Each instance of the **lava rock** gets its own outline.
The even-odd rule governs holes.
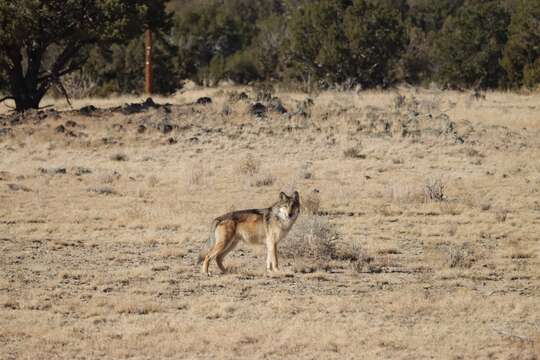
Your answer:
[[[212,103],[212,99],[209,97],[202,97],[198,99],[197,98],[196,104],[203,105],[211,104]]]
[[[256,102],[250,106],[249,113],[254,116],[259,117],[264,117],[266,114],[268,110],[266,106],[259,102]]]

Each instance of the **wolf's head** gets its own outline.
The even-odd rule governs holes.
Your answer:
[[[299,214],[300,210],[300,204],[299,195],[298,191],[294,191],[293,195],[289,196],[282,192],[279,195],[279,200],[273,207],[274,212],[283,222],[290,223],[290,225],[295,222]]]

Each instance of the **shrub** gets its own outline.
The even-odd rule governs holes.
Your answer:
[[[248,154],[245,159],[243,159],[240,163],[239,167],[239,171],[244,175],[253,176],[259,172],[260,168],[260,161],[256,159],[250,154]]]
[[[275,177],[272,174],[268,173],[263,173],[261,174],[257,174],[251,177],[250,182],[251,186],[260,187],[265,186],[269,186],[273,185],[275,181]]]
[[[288,39],[283,50],[288,59],[287,76],[293,79],[317,83],[317,87],[327,87],[337,84],[348,83],[352,86],[358,84],[364,87],[372,87],[385,84],[392,80],[392,69],[406,43],[405,29],[399,18],[399,13],[392,8],[378,2],[368,2],[364,0],[347,1],[333,0],[316,0],[298,8],[291,19],[288,31]]]
[[[533,87],[540,83],[540,46],[540,27],[538,27],[538,19],[540,16],[540,0],[530,0],[526,1],[519,1],[516,10],[512,16],[510,24],[508,28],[508,41],[505,46],[504,51],[504,56],[501,62],[508,76],[509,81],[511,85],[518,87],[523,85]]]
[[[465,244],[458,246],[451,246],[447,247],[446,252],[447,258],[446,256],[447,265],[451,268],[470,268],[475,260],[474,253],[467,244]]]
[[[434,202],[432,201],[439,202],[444,201],[446,198],[444,191],[445,190],[445,186],[444,182],[440,179],[428,179],[425,184],[424,189],[424,196],[425,202]]]
[[[281,249],[285,256],[296,258],[308,258],[314,260],[330,260],[336,258],[336,241],[339,235],[334,226],[327,221],[324,217],[304,214],[300,216],[293,228],[284,245]]]

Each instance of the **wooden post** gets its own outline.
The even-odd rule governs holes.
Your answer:
[[[146,30],[145,35],[145,93],[151,96],[152,92],[152,34],[150,30]]]

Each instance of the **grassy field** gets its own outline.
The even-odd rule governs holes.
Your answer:
[[[135,98],[77,100],[75,109],[92,104],[98,109],[71,110],[61,102],[44,101],[60,111],[48,109],[19,116],[3,110],[0,119],[0,359],[184,358],[189,359],[340,359],[346,358],[539,359],[540,349],[540,96],[488,92],[483,99],[470,94],[409,89],[391,92],[340,93],[326,92],[310,96],[276,92],[287,113],[279,114],[278,100],[259,93],[269,112],[255,117],[249,109],[258,94],[250,88],[194,89],[157,102],[168,106],[120,106],[125,102],[141,102]],[[212,264],[213,276],[205,277],[195,263],[213,218],[233,209],[268,207],[282,191],[299,190],[304,210],[289,237],[280,245],[282,274],[266,275],[264,249],[241,246],[224,261],[230,272],[222,276]],[[212,96],[212,104],[194,104],[200,96]]]

